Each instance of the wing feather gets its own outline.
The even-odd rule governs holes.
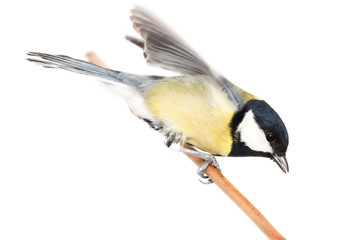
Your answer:
[[[134,29],[139,33],[143,40],[132,37],[125,37],[130,41],[143,49],[146,61],[151,65],[163,68],[172,71],[187,75],[204,75],[208,76],[215,81],[227,96],[230,101],[239,109],[243,108],[244,102],[239,93],[233,85],[224,77],[213,71],[206,62],[185,43],[162,22],[150,13],[141,7],[137,7],[132,10],[132,14],[130,18],[133,23]]]

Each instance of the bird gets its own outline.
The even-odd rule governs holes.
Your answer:
[[[85,61],[62,55],[55,55],[38,52],[28,52],[28,60],[49,68],[58,68],[96,77],[113,89],[126,101],[131,111],[155,130],[164,135],[166,146],[177,151],[204,158],[205,162],[197,171],[200,177],[209,179],[207,183],[213,183],[204,173],[208,166],[212,165],[221,171],[219,164],[215,157],[263,157],[273,160],[285,174],[289,172],[289,167],[286,156],[289,139],[285,124],[277,113],[268,103],[252,94],[238,87],[212,68],[186,43],[157,17],[144,8],[137,6],[131,10],[130,18],[134,29],[142,37],[125,36],[129,41],[142,49],[145,60],[150,65],[172,71],[180,75],[172,76],[139,75],[104,68]]]

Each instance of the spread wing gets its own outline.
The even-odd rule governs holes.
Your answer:
[[[239,109],[243,108],[244,103],[239,93],[229,81],[224,77],[215,73],[201,57],[200,57],[186,44],[163,23],[147,11],[142,8],[137,7],[131,11],[133,12],[130,18],[132,20],[134,29],[141,35],[142,39],[140,39],[128,36],[125,38],[143,49],[146,61],[151,65],[159,67],[186,75],[206,75],[211,77],[219,86],[227,96],[232,103]]]

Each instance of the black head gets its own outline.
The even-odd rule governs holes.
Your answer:
[[[289,171],[287,162],[285,156],[289,140],[286,128],[283,122],[279,116],[265,101],[253,99],[247,102],[242,110],[236,113],[234,116],[230,126],[232,130],[233,142],[232,150],[228,156],[256,156],[267,157],[273,159],[286,174]]]

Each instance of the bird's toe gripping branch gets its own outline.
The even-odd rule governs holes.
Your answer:
[[[168,134],[167,133],[167,137],[165,141],[166,146],[167,146],[172,149],[188,154],[199,157],[204,159],[205,161],[202,166],[198,167],[197,173],[202,179],[206,179],[206,181],[205,182],[200,179],[200,183],[201,182],[205,184],[210,184],[214,182],[204,173],[209,165],[211,165],[218,169],[219,172],[221,172],[220,166],[216,159],[213,155],[209,153],[196,151],[195,149],[191,149],[184,147],[184,145],[186,141],[182,141],[182,134],[177,132],[172,132]]]

